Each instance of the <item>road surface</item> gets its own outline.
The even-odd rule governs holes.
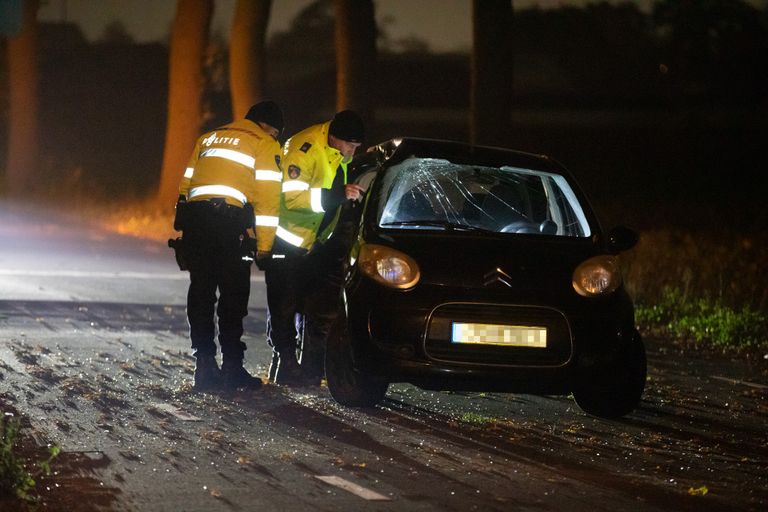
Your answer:
[[[252,510],[469,511],[596,511],[765,510],[768,503],[767,363],[683,353],[666,340],[648,340],[649,372],[647,391],[638,410],[618,422],[585,416],[570,398],[504,394],[424,392],[408,385],[393,385],[383,405],[371,410],[348,409],[335,403],[326,388],[294,390],[268,385],[258,392],[196,394],[190,385],[194,363],[188,348],[184,310],[187,275],[177,270],[170,249],[159,243],[111,234],[95,227],[0,207],[0,404],[29,420],[28,428],[40,443],[58,443],[63,452],[54,462],[55,473],[37,484],[47,510],[225,511]],[[270,352],[264,338],[265,295],[262,276],[254,269],[253,290],[246,326],[247,365],[251,371],[265,375]]]

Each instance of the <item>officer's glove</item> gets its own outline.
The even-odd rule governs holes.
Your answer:
[[[268,251],[257,251],[255,261],[256,259],[256,265],[258,269],[263,271],[267,269],[272,259],[272,254]]]

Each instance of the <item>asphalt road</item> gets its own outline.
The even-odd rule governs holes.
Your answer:
[[[648,340],[649,378],[644,400],[636,412],[617,422],[585,416],[570,398],[496,394],[424,392],[408,385],[393,385],[383,405],[372,410],[355,410],[336,405],[326,388],[295,390],[269,385],[254,393],[196,394],[189,387],[194,363],[189,354],[184,309],[187,276],[176,269],[169,248],[154,242],[123,237],[57,219],[0,209],[0,400],[27,417],[38,442],[60,444],[63,453],[54,462],[55,474],[38,482],[47,510],[182,510],[186,511],[411,510],[596,511],[765,510],[768,503],[768,361],[749,362],[680,352],[666,340]],[[254,270],[250,311],[246,324],[249,370],[265,375],[269,354],[264,337],[264,289],[262,276]]]

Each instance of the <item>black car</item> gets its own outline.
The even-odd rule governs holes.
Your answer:
[[[347,232],[352,224],[352,244],[346,259],[347,269],[336,322],[327,341],[326,372],[328,387],[335,400],[347,406],[373,406],[383,399],[391,382],[408,382],[425,389],[512,392],[538,394],[571,394],[585,412],[602,417],[619,417],[632,411],[640,400],[646,380],[645,348],[634,324],[633,305],[622,284],[617,254],[634,246],[638,235],[623,226],[604,233],[587,201],[569,172],[549,157],[508,150],[425,139],[401,138],[373,146],[352,165],[368,192],[357,214],[347,216]]]

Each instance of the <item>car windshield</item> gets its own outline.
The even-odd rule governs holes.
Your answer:
[[[590,237],[591,230],[581,206],[566,179],[562,175],[527,169],[503,166],[495,167],[455,164],[443,159],[421,158],[412,157],[386,170],[379,192],[378,209],[378,225],[388,229],[453,230],[504,233],[519,233],[571,237]]]

